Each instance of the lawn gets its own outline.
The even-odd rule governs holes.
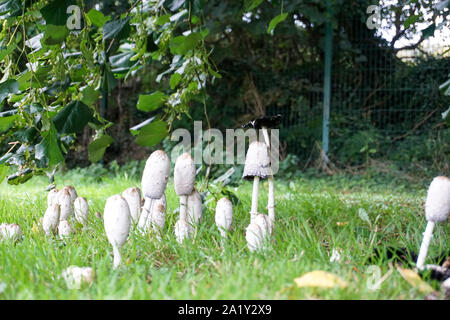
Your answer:
[[[250,253],[246,245],[245,230],[250,221],[251,182],[244,182],[228,189],[237,195],[239,202],[235,204],[232,230],[222,244],[214,222],[213,206],[204,210],[202,223],[198,226],[195,238],[180,245],[176,242],[173,229],[179,213],[173,213],[180,203],[170,181],[166,191],[168,206],[163,240],[159,241],[150,235],[142,236],[133,229],[122,251],[124,263],[118,270],[112,270],[112,249],[106,238],[102,220],[93,215],[95,211],[103,212],[106,198],[131,186],[140,186],[140,180],[121,175],[94,182],[78,174],[70,173],[57,177],[57,188],[70,184],[76,187],[78,194],[89,199],[90,215],[87,227],[65,241],[45,236],[38,222],[46,210],[48,180],[38,177],[21,186],[0,185],[0,222],[18,223],[24,231],[24,238],[16,244],[9,242],[0,243],[0,299],[423,299],[425,295],[419,288],[409,284],[384,256],[371,261],[375,247],[407,247],[417,253],[426,224],[423,207],[427,185],[413,185],[398,181],[346,176],[324,177],[304,177],[289,181],[276,180],[276,224],[271,243],[265,252]],[[328,271],[344,280],[348,286],[341,288],[297,288],[294,279],[314,270]],[[70,290],[61,276],[62,271],[70,265],[94,267],[95,277],[92,285]],[[435,231],[428,257],[432,257],[443,251],[449,243],[449,224],[439,224]],[[373,264],[380,268],[381,276],[392,270],[377,290],[371,290],[367,284],[373,279]],[[261,184],[259,207],[264,209],[267,202],[267,184]],[[329,262],[333,249],[341,250],[341,261]],[[438,292],[440,283],[425,277],[426,281]]]

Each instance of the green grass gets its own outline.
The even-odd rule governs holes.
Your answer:
[[[107,197],[122,191],[127,187],[140,185],[140,181],[122,176],[106,178],[99,182],[71,173],[57,178],[58,188],[70,184],[75,186],[79,195],[90,200],[90,215],[87,229],[64,241],[46,237],[37,225],[46,208],[46,180],[42,177],[36,178],[21,186],[0,185],[0,222],[18,223],[24,231],[24,239],[15,244],[8,242],[0,243],[0,299],[423,299],[424,295],[404,280],[395,269],[377,291],[371,291],[366,284],[371,276],[367,271],[371,263],[369,259],[375,247],[406,247],[417,252],[426,223],[423,210],[426,188],[393,181],[384,183],[368,179],[345,176],[298,179],[294,181],[276,181],[276,228],[268,249],[264,252],[250,253],[246,246],[245,229],[249,223],[249,211],[251,199],[251,183],[243,182],[235,192],[241,201],[235,205],[232,230],[222,247],[214,221],[214,212],[211,207],[203,212],[203,220],[194,239],[179,245],[175,240],[173,227],[179,214],[172,213],[178,206],[178,199],[170,182],[166,191],[168,206],[164,239],[160,242],[150,235],[142,236],[132,231],[122,251],[125,264],[117,270],[112,270],[112,249],[106,238],[102,220],[94,216],[95,211],[102,212]],[[325,289],[295,287],[294,279],[312,270],[322,270],[334,273],[348,283],[347,288]],[[69,290],[60,273],[70,265],[91,266],[95,269],[95,279],[92,285],[76,290]],[[449,224],[440,224],[436,229],[429,252],[429,258],[437,254],[449,245]],[[338,263],[329,261],[333,247],[343,249],[342,261]],[[261,184],[259,207],[266,208],[267,185]],[[389,271],[388,260],[381,258],[375,262],[383,275]],[[370,223],[361,219],[358,213],[363,209],[368,214]],[[425,278],[438,291],[440,283]]]

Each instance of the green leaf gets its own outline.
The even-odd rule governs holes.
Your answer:
[[[109,16],[104,17],[103,13],[94,9],[91,9],[87,14],[88,19],[92,22],[91,23],[100,28],[107,22],[110,21],[111,17]]]
[[[167,96],[163,93],[159,91],[157,91],[153,93],[148,95],[140,95],[138,101],[137,108],[142,111],[147,112],[153,111],[161,107],[164,102],[167,98]]]
[[[157,18],[156,22],[155,20],[155,25],[159,25],[160,26],[165,24],[171,21],[170,20],[171,15],[169,14],[165,14],[167,15],[163,15]]]
[[[65,25],[61,26],[55,25],[48,24],[50,25],[46,25],[46,30],[45,28],[44,36],[41,40],[41,43],[48,46],[53,45],[58,45],[62,43],[66,38],[69,34],[69,31]]]
[[[56,0],[53,1],[43,8],[40,11],[47,25],[65,26],[70,15],[67,12],[67,8],[72,5],[76,5],[75,0]]]
[[[2,60],[8,55],[12,52],[13,52],[16,47],[16,45],[13,41],[8,47],[0,47],[0,61]]]
[[[407,29],[412,25],[418,21],[420,17],[421,16],[415,15],[409,17],[407,17],[409,18],[404,21],[404,28]]]
[[[0,83],[0,104],[2,103],[4,99],[8,97],[9,94],[17,94],[19,91],[19,83],[15,80],[11,80],[8,80],[2,83]]]
[[[76,100],[71,102],[67,105],[61,110],[57,113],[53,120],[55,127],[60,134],[67,134],[76,133],[82,131],[86,124],[91,120],[93,115],[93,111],[86,105],[82,102]]]
[[[431,25],[426,28],[427,29],[422,30],[422,34],[424,38],[425,39],[426,39],[431,36],[434,36],[434,33],[436,29],[436,26],[433,22]]]
[[[159,120],[151,123],[140,129],[139,134],[136,139],[136,143],[142,146],[152,147],[161,141],[165,137],[168,135],[167,126],[164,121]]]
[[[105,134],[90,143],[88,147],[89,156],[89,160],[93,163],[97,162],[102,159],[107,147],[109,147],[114,141],[114,139],[110,136],[106,134]]]
[[[17,117],[17,115],[11,115],[13,116],[1,117],[0,118],[0,133],[5,131],[9,129],[13,124]]]
[[[88,86],[82,90],[82,97],[81,101],[88,106],[91,106],[98,100],[99,96],[99,91],[95,90],[93,87],[89,86]]]
[[[263,1],[264,0],[245,0],[244,3],[245,11],[251,11],[260,5]]]
[[[171,53],[177,55],[183,55],[190,50],[194,49],[202,38],[201,34],[197,32],[193,32],[195,33],[191,33],[187,36],[183,36],[183,35],[175,37],[176,38],[171,38],[170,41],[169,45]]]
[[[35,153],[36,165],[41,168],[51,167],[65,160],[58,145],[57,134],[55,126],[51,125],[49,131],[42,132],[43,138],[41,142],[35,146]]]
[[[103,27],[103,40],[111,39],[115,38],[118,42],[119,41],[124,38],[128,37],[129,34],[131,29],[130,30],[129,20],[132,18],[128,17],[126,18],[113,21],[105,23]]]
[[[7,175],[8,171],[8,166],[4,165],[0,165],[0,183],[3,182],[3,181]]]
[[[20,142],[28,144],[32,144],[32,143],[35,139],[37,136],[39,132],[35,127],[28,127],[30,128],[25,128],[17,131],[14,133],[14,137],[16,137]]]
[[[269,26],[267,30],[268,35],[269,34],[272,34],[273,31],[278,24],[282,22],[287,18],[288,14],[289,13],[281,13],[281,14],[275,17],[270,21]]]
[[[182,78],[180,74],[179,73],[176,73],[172,74],[172,75],[170,79],[170,86],[172,90],[177,86],[181,79]]]

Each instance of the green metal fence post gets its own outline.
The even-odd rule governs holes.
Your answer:
[[[324,80],[323,107],[323,113],[322,136],[322,159],[325,166],[328,162],[328,158],[327,156],[329,148],[329,128],[330,110],[331,88],[331,77],[332,55],[332,39],[333,35],[332,30],[332,23],[331,21],[332,13],[330,0],[327,0],[327,14],[328,18],[326,23],[325,48]]]

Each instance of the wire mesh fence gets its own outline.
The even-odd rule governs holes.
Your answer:
[[[382,37],[375,35],[376,31],[369,30],[362,18],[351,21],[345,21],[345,26],[335,30],[333,38],[333,55],[330,126],[330,153],[345,162],[351,162],[351,156],[360,153],[377,153],[389,157],[389,151],[399,141],[410,135],[419,135],[436,129],[441,118],[441,114],[450,104],[449,98],[439,93],[439,85],[447,80],[450,69],[450,58],[437,54],[448,49],[448,42],[440,44],[435,48],[428,48],[426,55],[422,50],[411,50],[400,54]],[[298,98],[283,108],[273,107],[266,111],[270,114],[279,113],[283,114],[283,126],[279,135],[285,142],[286,153],[295,153],[302,159],[307,158],[316,142],[320,142],[322,137],[323,91],[323,55],[318,57],[319,62],[306,71],[299,72],[292,76],[301,79],[301,86],[298,90]]]

